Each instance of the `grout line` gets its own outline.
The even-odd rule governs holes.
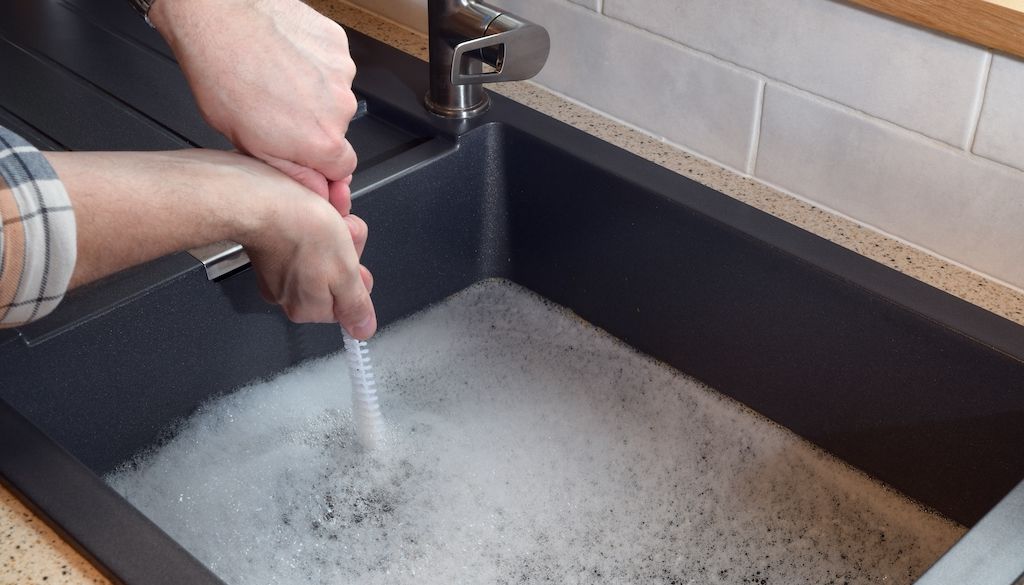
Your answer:
[[[631,22],[611,18],[617,23],[659,40],[681,48],[697,57],[726,67],[739,73],[773,82],[785,88],[789,88],[827,103],[833,104],[844,110],[855,113],[900,130],[919,136],[932,142],[952,148],[962,153],[965,149],[944,140],[930,136],[921,131],[875,115],[809,90],[798,87],[782,79],[769,75],[702,49],[696,48],[680,41]],[[987,66],[990,66],[992,55],[991,51],[986,51]],[[997,164],[1018,171],[1024,170],[1001,163]],[[987,85],[988,71],[986,66],[985,81]],[[993,160],[983,157],[978,157],[987,161]]]
[[[675,142],[650,130],[606,112],[576,98],[532,80],[521,82],[537,86],[542,90],[598,116],[636,132],[658,143],[666,145],[685,154],[722,168],[738,176],[755,180],[760,180],[747,174],[744,170],[713,158],[680,143]],[[495,87],[494,91],[501,93],[499,88]],[[614,144],[606,139],[601,140]]]
[[[762,78],[759,83],[757,100],[755,106],[754,122],[753,126],[750,146],[746,168],[746,175],[755,176],[756,165],[760,144],[760,138],[764,121],[763,111],[767,82]]]
[[[976,140],[989,82],[993,60],[993,53],[990,51],[986,51],[983,69],[979,78],[974,101],[972,108],[970,124],[963,147],[966,152],[973,153],[973,148]]]
[[[799,95],[815,103],[828,108],[839,111],[856,119],[883,129],[904,134],[907,139],[912,140],[918,143],[934,147],[978,163],[996,167],[1002,170],[1017,173],[1024,173],[1024,169],[1020,168],[964,150],[961,146],[956,146],[944,141],[921,133],[884,119],[879,118],[852,107],[789,84],[784,82],[776,82],[776,84],[786,90]]]

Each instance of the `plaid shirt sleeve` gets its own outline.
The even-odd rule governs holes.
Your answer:
[[[51,312],[62,299],[67,289],[75,263],[77,249],[75,220],[68,195],[53,169],[42,154],[17,135],[0,126],[0,241],[0,327],[11,327],[31,322]]]

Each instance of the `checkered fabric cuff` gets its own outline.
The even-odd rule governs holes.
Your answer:
[[[76,261],[76,223],[68,195],[53,169],[41,153],[17,135],[0,126],[0,256],[0,327],[11,327],[33,321],[51,312],[62,299],[67,289]]]

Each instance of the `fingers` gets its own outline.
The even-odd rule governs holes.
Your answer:
[[[288,176],[308,189],[327,199],[340,215],[345,216],[351,214],[351,183],[353,178],[351,174],[338,181],[328,181],[324,175],[313,169],[285,160],[265,155],[265,162]]]
[[[316,113],[316,122],[319,132],[307,133],[301,152],[308,158],[307,165],[321,173],[330,181],[340,181],[352,175],[357,165],[357,155],[345,135],[358,107],[357,99],[351,90],[349,81],[334,86],[334,90],[322,95],[325,101]]]
[[[264,301],[270,304],[277,304],[277,300],[271,289],[264,278],[263,274],[257,270],[257,281],[259,292]]]
[[[343,216],[348,215],[351,211],[351,187],[352,175],[349,176],[339,181],[330,182],[329,187],[329,201],[336,210]]]
[[[253,246],[250,255],[259,277],[258,282],[261,294],[269,301],[279,304],[290,320],[298,323],[321,322],[337,322],[356,339],[368,339],[377,329],[376,317],[370,294],[374,284],[372,274],[358,262],[367,241],[368,230],[364,220],[352,215],[342,217],[324,202],[311,197],[299,197],[288,205],[288,212],[275,216],[282,221],[277,230],[265,230],[259,233],[270,240],[264,247],[257,243]]]
[[[373,335],[377,328],[376,317],[370,296],[373,286],[373,276],[365,266],[358,265],[359,279],[354,286],[350,285],[334,295],[335,303],[334,311],[336,320],[356,339],[367,339]],[[350,233],[357,257],[361,257],[367,240],[368,230],[366,223],[360,218],[354,215],[348,215],[343,217]]]
[[[377,326],[375,310],[371,301],[368,289],[364,282],[362,272],[366,269],[360,266],[360,278],[351,282],[348,286],[334,294],[334,319],[356,339],[363,340],[370,338],[375,333]]]
[[[279,305],[290,320],[297,323],[338,323],[356,339],[364,340],[372,337],[377,327],[376,314],[370,295],[373,284],[373,276],[364,266],[358,266],[358,278],[348,273],[332,286],[317,291],[309,290],[292,290],[282,291],[284,298],[278,298],[271,294],[270,288],[260,278],[260,290],[266,300]]]
[[[322,138],[313,142],[309,150],[310,156],[305,160],[299,161],[316,170],[330,181],[340,181],[352,175],[356,168],[358,161],[356,153],[347,139],[344,135],[344,131],[339,129],[325,129]]]
[[[374,279],[371,272],[364,266],[360,264],[360,273],[361,279],[367,291],[372,294],[373,287],[374,283]]]
[[[351,211],[351,183],[353,178],[351,174],[337,181],[330,181],[320,172],[287,160],[279,159],[265,154],[263,158],[265,162],[330,202],[335,209],[343,216],[349,215]]]
[[[280,305],[288,317],[295,322],[337,322],[356,339],[367,339],[376,332],[377,322],[370,292],[374,284],[372,274],[358,262],[367,243],[368,227],[364,221],[351,213],[350,176],[344,177],[328,190],[327,196],[322,199],[302,195],[302,189],[291,180],[272,172],[268,175],[255,174],[255,180],[262,185],[262,181],[278,181],[277,186],[267,188],[279,202],[277,212],[269,216],[275,229],[257,230],[246,247],[259,275],[260,293],[267,299]],[[304,172],[296,165],[282,164],[278,170],[292,171],[291,178],[314,176]],[[332,194],[337,207],[329,204]]]
[[[368,237],[368,226],[362,219],[352,214],[342,217],[348,227],[358,257],[362,256]]]
[[[297,163],[267,155],[261,156],[265,162],[283,173],[313,192],[326,199],[330,196],[329,184],[327,178],[321,173],[311,168],[297,164]]]

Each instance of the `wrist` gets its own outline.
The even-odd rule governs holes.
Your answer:
[[[195,200],[209,220],[207,224],[211,234],[216,234],[216,240],[231,240],[247,246],[259,241],[280,211],[280,198],[265,187],[266,178],[249,167],[255,162],[242,155],[217,151],[197,150],[193,151],[182,151],[182,155],[199,163],[199,168],[188,172],[197,174],[194,184],[201,186]]]
[[[253,4],[252,0],[129,0],[133,2],[150,2],[147,17],[151,24],[166,38],[168,32],[179,31],[184,34],[203,29],[208,25],[216,27],[221,25],[225,19],[239,16],[245,7]],[[212,20],[222,21],[214,24]]]

